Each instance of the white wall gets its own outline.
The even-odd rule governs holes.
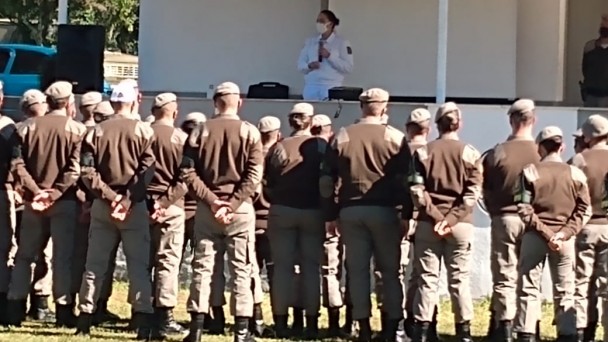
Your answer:
[[[216,85],[225,80],[235,81],[245,93],[248,86],[261,81],[276,81],[290,85],[292,93],[300,94],[304,77],[296,71],[296,61],[305,39],[314,32],[314,24],[321,5],[320,1],[300,0],[191,0],[168,1],[143,0],[141,4],[139,54],[139,81],[142,89],[146,91],[206,92],[210,85]]]
[[[339,32],[352,42],[355,59],[355,70],[345,83],[367,87],[379,85],[384,87],[396,95],[417,96],[434,96],[435,90],[437,40],[437,20],[438,2],[434,0],[382,0],[381,4],[375,1],[363,0],[329,0],[330,7],[342,21]],[[510,0],[459,0],[450,2],[449,15],[447,95],[461,97],[493,97],[510,98],[515,96],[515,84],[516,4]]]

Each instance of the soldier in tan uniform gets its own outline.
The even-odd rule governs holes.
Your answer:
[[[428,335],[430,325],[438,300],[438,285],[442,258],[446,266],[448,286],[455,318],[457,339],[462,342],[472,341],[470,333],[470,322],[473,317],[473,305],[470,291],[471,245],[473,237],[472,210],[481,194],[481,169],[479,161],[480,154],[474,147],[459,140],[458,132],[462,124],[461,110],[453,102],[448,102],[438,109],[435,117],[439,138],[414,151],[413,165],[410,180],[412,198],[419,212],[415,236],[415,266],[420,272],[414,310],[416,324],[413,341],[425,341]],[[455,173],[463,176],[453,178]]]
[[[573,133],[574,140],[574,144],[573,145],[575,153],[580,153],[584,151],[584,150],[588,148],[588,144],[585,141],[582,131],[582,129],[579,129]]]
[[[370,263],[373,255],[382,275],[384,292],[384,309],[387,318],[382,329],[382,340],[394,341],[400,321],[403,317],[403,294],[399,279],[401,229],[411,216],[411,205],[404,186],[405,175],[411,156],[404,134],[391,126],[382,124],[381,117],[386,114],[389,97],[388,91],[373,87],[360,95],[360,102],[363,115],[359,122],[341,129],[335,136],[327,152],[321,171],[320,188],[326,224],[326,233],[333,235],[337,228],[344,239],[350,299],[353,305],[353,317],[359,324],[359,341],[370,341],[372,337],[370,322],[371,311],[370,286]],[[400,223],[396,206],[402,204],[404,221]]]
[[[14,154],[15,180],[24,187],[24,198],[26,203],[23,215],[20,242],[11,279],[8,296],[9,323],[20,326],[25,310],[25,300],[29,292],[32,275],[31,265],[36,259],[40,251],[51,237],[53,241],[53,295],[56,305],[57,326],[73,326],[74,322],[72,307],[73,300],[71,285],[72,270],[71,265],[75,230],[77,226],[78,203],[76,197],[76,183],[80,175],[80,153],[81,141],[86,129],[83,125],[72,119],[75,109],[70,99],[73,95],[71,83],[65,82],[55,82],[45,91],[50,111],[47,115],[29,120],[19,128],[18,132],[20,145]]]
[[[579,168],[586,174],[592,209],[592,216],[576,237],[576,273],[574,297],[579,341],[595,341],[595,333],[599,318],[597,307],[598,295],[607,295],[605,286],[608,276],[605,272],[606,268],[601,265],[603,256],[608,254],[608,219],[606,215],[608,207],[606,194],[608,162],[608,120],[600,115],[592,115],[583,123],[581,131],[589,148],[584,151],[578,153],[572,158],[571,165]],[[594,284],[599,278],[604,287],[598,289]],[[608,311],[608,306],[603,309]]]
[[[102,94],[96,91],[92,91],[86,93],[81,96],[80,102],[79,111],[82,117],[82,123],[87,127],[91,127],[95,126],[94,113],[93,111],[96,106],[103,101]]]
[[[310,131],[314,112],[313,106],[307,103],[297,103],[289,113],[289,122],[293,131],[290,137],[285,138],[275,144],[268,154],[265,165],[265,182],[271,203],[268,224],[268,235],[275,268],[271,295],[276,334],[280,339],[290,336],[287,328],[288,310],[292,302],[294,292],[301,295],[306,317],[305,338],[315,340],[318,336],[318,320],[320,305],[320,267],[323,253],[324,223],[319,207],[319,168],[327,144],[325,140],[313,136]],[[298,260],[300,265],[301,291],[294,287],[293,269]]]
[[[573,267],[575,260],[575,236],[591,217],[591,208],[586,176],[580,169],[565,164],[560,156],[564,148],[562,131],[558,127],[550,126],[543,129],[537,136],[538,151],[542,159],[538,165],[531,164],[525,167],[521,176],[521,184],[514,194],[518,207],[518,211],[526,230],[522,238],[518,269],[519,276],[517,290],[517,308],[514,327],[518,335],[518,341],[535,341],[536,322],[541,318],[541,279],[546,258],[548,258],[553,284],[555,316],[559,341],[576,341],[576,318],[574,304],[574,290],[575,272]]]
[[[242,103],[238,86],[230,81],[217,86],[214,96],[214,104],[218,114],[193,130],[188,139],[184,152],[184,159],[182,165],[182,177],[198,201],[195,225],[196,248],[192,264],[193,276],[187,308],[191,315],[190,334],[184,341],[197,342],[201,340],[205,314],[209,313],[209,301],[211,294],[211,277],[214,267],[217,250],[226,250],[230,264],[232,297],[230,302],[231,312],[235,317],[235,341],[244,342],[255,341],[248,329],[250,319],[253,315],[253,294],[251,289],[252,267],[253,257],[249,241],[255,236],[255,217],[252,198],[262,179],[263,167],[263,154],[259,131],[255,126],[240,119],[238,113]]]
[[[172,93],[162,93],[155,97],[152,110],[155,119],[151,126],[155,136],[151,147],[156,159],[155,174],[147,189],[148,199],[148,208],[150,212],[154,275],[154,294],[159,336],[153,336],[158,339],[164,339],[168,333],[185,333],[185,329],[175,321],[173,314],[173,308],[177,305],[179,285],[179,273],[183,250],[183,244],[185,233],[185,222],[184,197],[188,190],[186,185],[179,179],[180,173],[179,166],[181,162],[183,148],[187,137],[186,133],[173,126],[178,113],[177,96]]]
[[[513,322],[516,312],[516,290],[518,273],[517,268],[521,239],[526,229],[517,212],[517,205],[513,197],[513,192],[519,185],[521,172],[526,165],[536,164],[541,160],[532,133],[536,119],[534,102],[527,99],[522,99],[515,102],[508,111],[509,121],[512,131],[506,142],[497,145],[488,152],[483,160],[483,188],[484,198],[491,220],[491,270],[494,284],[491,307],[494,328],[490,336],[492,341],[510,342],[513,338]]]
[[[82,157],[82,180],[95,197],[91,209],[91,220],[86,267],[79,296],[79,317],[77,334],[89,335],[95,309],[106,277],[113,275],[107,274],[108,265],[117,246],[121,241],[126,258],[130,286],[128,300],[132,307],[133,319],[138,328],[138,339],[150,338],[153,308],[151,303],[152,291],[150,275],[150,238],[149,217],[145,201],[146,197],[146,189],[154,176],[156,160],[152,148],[154,133],[150,126],[132,119],[130,115],[137,96],[131,87],[115,86],[110,100],[116,114],[107,117],[94,128],[88,132],[83,142]]]

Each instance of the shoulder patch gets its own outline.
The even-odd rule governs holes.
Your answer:
[[[404,133],[397,129],[389,125],[388,124],[385,128],[384,139],[389,142],[391,143],[400,145],[405,137]]]
[[[540,176],[536,167],[534,164],[529,164],[523,168],[523,174],[526,179],[527,180],[532,183],[536,181],[540,178]]]
[[[249,139],[250,143],[254,144],[258,143],[261,139],[261,135],[259,131],[256,126],[246,121],[242,121],[241,123],[240,132],[240,137],[244,139]]]
[[[348,133],[347,129],[344,127],[343,126],[335,136],[334,139],[335,144],[338,145],[340,145],[349,142],[350,139]]]
[[[186,144],[185,143],[188,137],[186,133],[181,130],[177,128],[176,127],[173,131],[171,138],[171,143],[182,146]]]
[[[75,135],[82,136],[87,130],[85,125],[72,119],[68,119],[66,123],[66,124],[65,128],[67,132]]]
[[[578,153],[574,155],[571,160],[571,165],[576,167],[580,169],[586,167],[586,161],[584,157],[581,153]]]
[[[346,49],[347,53],[350,55],[354,54],[353,53],[352,48],[351,46],[347,46]]]
[[[476,148],[469,144],[468,144],[464,146],[462,156],[463,160],[467,163],[472,164],[476,164],[479,160],[481,156],[479,152]]]
[[[572,180],[576,182],[583,183],[581,184],[587,185],[587,178],[583,171],[575,166],[569,165]]]
[[[424,161],[424,160],[428,159],[428,153],[427,146],[422,146],[418,148],[417,148],[414,153],[415,153],[420,161]]]

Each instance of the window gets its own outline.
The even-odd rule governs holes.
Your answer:
[[[0,49],[0,73],[3,73],[5,70],[7,65],[10,58],[10,53],[8,50]]]
[[[11,74],[19,74],[23,75],[34,74],[41,74],[45,70],[48,56],[37,52],[21,50],[16,51],[16,57],[14,62],[12,66]]]

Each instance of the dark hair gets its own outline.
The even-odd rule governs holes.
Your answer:
[[[196,127],[200,125],[200,123],[196,121],[192,120],[188,121],[185,121],[182,123],[180,128],[187,134],[190,135],[191,133]]]
[[[51,110],[56,110],[60,109],[67,108],[70,103],[69,102],[69,98],[62,99],[58,99],[56,100],[48,96],[47,97],[47,101],[48,105]]]
[[[289,115],[289,116],[288,120],[291,127],[296,130],[303,130],[308,128],[311,127],[312,123],[312,117],[310,116],[297,113]]]
[[[411,134],[418,135],[428,131],[429,127],[428,126],[428,120],[427,122],[423,124],[415,122],[411,122],[406,124],[405,127],[407,132]]]
[[[460,126],[460,119],[452,115],[444,115],[436,122],[437,128],[439,132],[440,133],[444,133],[456,131]]]
[[[339,26],[340,22],[340,21],[337,17],[333,11],[329,10],[325,9],[327,10],[323,10],[319,13],[325,15],[331,23],[335,26]]]
[[[558,152],[561,147],[563,143],[563,138],[561,137],[552,137],[552,138],[542,141],[539,145],[543,147],[547,153],[553,153]]]

